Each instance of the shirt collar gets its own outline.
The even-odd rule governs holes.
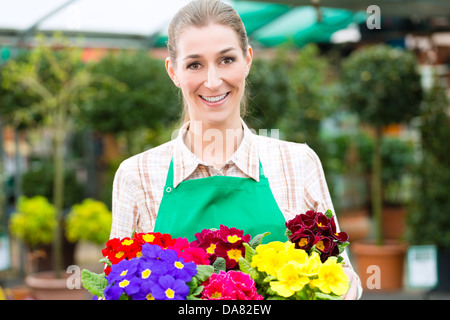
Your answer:
[[[180,129],[176,138],[173,159],[174,180],[172,185],[175,187],[190,176],[200,164],[205,166],[209,165],[200,159],[188,149],[184,142],[184,137],[186,134],[189,126],[189,122],[186,122]],[[241,118],[242,126],[244,130],[244,136],[237,150],[227,162],[227,163],[234,163],[244,174],[258,182],[259,182],[259,159],[256,146],[254,139],[254,135]]]

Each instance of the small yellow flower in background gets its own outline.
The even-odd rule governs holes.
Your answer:
[[[318,279],[312,280],[310,286],[319,288],[323,292],[328,294],[333,293],[339,296],[346,294],[349,288],[349,281],[347,276],[341,264],[337,263],[337,259],[334,257],[329,257],[322,265],[319,270],[318,275]]]
[[[297,291],[302,290],[304,286],[310,282],[310,278],[300,275],[297,270],[293,263],[286,263],[277,273],[277,277],[278,281],[274,281],[270,282],[270,286],[272,290],[276,292],[281,296],[285,297],[289,297],[293,295]]]

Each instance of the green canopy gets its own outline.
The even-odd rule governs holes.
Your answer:
[[[329,42],[332,34],[347,27],[352,23],[362,23],[366,17],[366,14],[361,12],[356,13],[348,10],[331,8],[320,7],[319,12],[322,20],[318,21],[318,11],[312,6],[302,6],[294,7],[284,4],[264,2],[248,1],[234,1],[230,3],[240,16],[246,28],[248,36],[253,43],[257,42],[262,45],[270,47],[279,45],[287,42],[291,42],[300,47],[311,42]],[[159,34],[155,40],[154,46],[166,46],[167,34]]]
[[[327,8],[321,7],[319,12],[313,6],[301,6],[292,9],[281,17],[264,26],[256,31],[252,35],[252,39],[266,46],[270,47],[279,45],[287,42],[291,42],[300,47],[308,43],[313,42],[317,43],[324,42],[330,42],[331,37],[335,32],[346,28],[352,23],[359,23],[363,22],[366,14],[354,13],[348,10]]]

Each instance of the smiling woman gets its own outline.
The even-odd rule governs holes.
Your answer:
[[[223,225],[246,231],[252,238],[269,230],[271,234],[264,241],[285,241],[285,223],[301,212],[334,210],[320,161],[314,151],[306,145],[276,139],[253,134],[242,119],[244,109],[246,78],[252,65],[253,51],[249,44],[244,26],[238,14],[228,5],[218,0],[194,0],[181,9],[174,17],[169,27],[168,56],[165,62],[166,69],[174,84],[182,91],[185,119],[176,139],[125,160],[120,166],[115,176],[113,190],[113,220],[110,238],[129,237],[133,231],[170,233],[173,237],[185,237],[192,242],[194,235],[204,229],[218,229]],[[352,287],[345,297],[351,299],[361,295],[359,279],[352,269],[349,259],[344,251],[343,256],[347,274]],[[242,252],[217,246],[218,250],[227,250],[229,263],[236,264]],[[208,244],[208,250],[217,250]],[[336,233],[340,231],[336,222]]]

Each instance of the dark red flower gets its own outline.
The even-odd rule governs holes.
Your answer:
[[[330,224],[330,232],[332,237],[340,242],[347,242],[349,238],[348,234],[345,232],[337,232],[336,224],[335,223],[334,218],[332,218]]]
[[[298,249],[308,250],[312,247],[314,243],[315,237],[312,231],[307,229],[300,229],[294,233],[289,236],[290,242],[295,243],[295,247]]]
[[[233,269],[238,267],[238,261],[239,257],[244,256],[245,250],[243,243],[248,243],[251,239],[250,235],[244,235],[244,231],[236,228],[230,228],[221,224],[219,230],[213,230],[205,229],[200,232],[195,234],[196,240],[190,243],[192,247],[199,247],[206,251],[211,264],[213,264],[217,257],[223,257],[226,262],[226,266],[227,270]]]
[[[315,225],[317,228],[318,229],[322,231],[328,230],[330,227],[330,219],[320,212],[319,211],[315,217]]]

